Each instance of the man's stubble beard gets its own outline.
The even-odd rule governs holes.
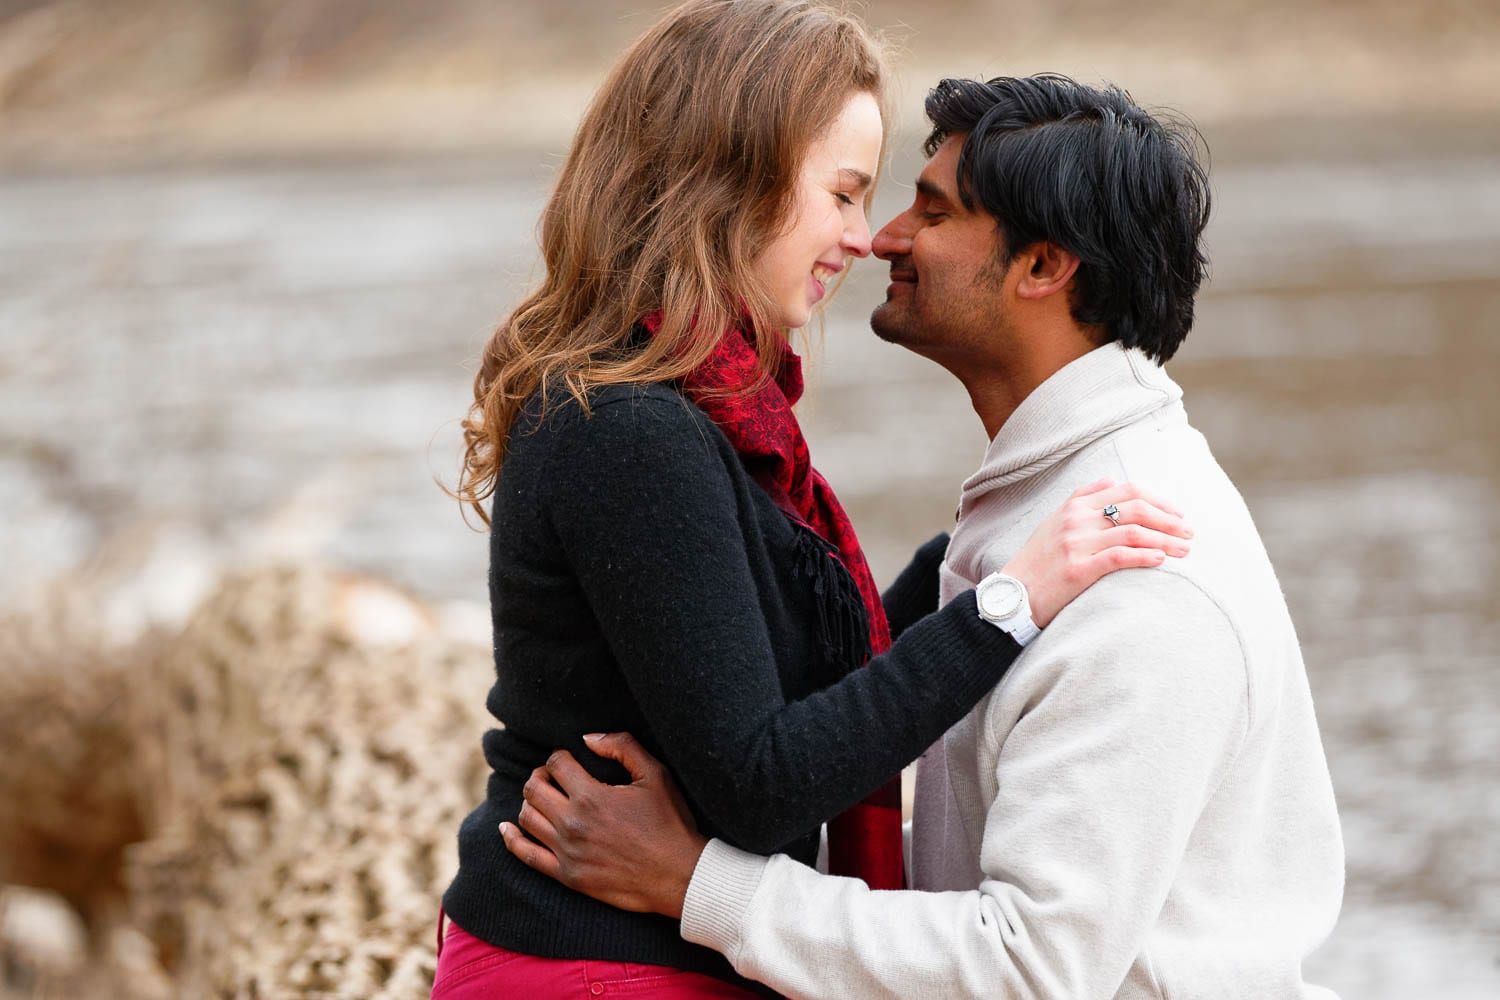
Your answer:
[[[906,328],[910,323],[903,323],[900,317],[893,315],[894,304],[888,299],[873,310],[869,320],[872,331],[880,340],[900,346],[906,342]]]
[[[873,310],[870,319],[871,329],[880,340],[916,351],[935,332],[930,329],[932,320],[941,321],[942,317],[927,317],[928,322],[924,323],[916,303],[917,291],[914,285],[906,295],[899,297],[889,296]]]
[[[953,365],[973,354],[980,341],[993,345],[1006,326],[1004,311],[994,302],[984,305],[965,300],[958,303],[956,308],[924,309],[918,309],[914,287],[904,301],[889,297],[872,311],[869,322],[872,332],[882,341],[893,344],[941,365],[958,375]],[[993,290],[997,272],[980,270],[971,283],[976,292]]]
[[[889,298],[874,309],[870,318],[871,331],[880,339],[926,357],[936,350],[941,350],[953,317],[945,310],[920,310],[916,301],[917,293],[914,286],[911,291],[900,299]]]

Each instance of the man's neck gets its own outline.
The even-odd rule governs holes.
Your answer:
[[[1094,349],[1096,344],[1072,338],[1033,343],[1032,349],[955,373],[969,393],[973,407],[984,426],[987,437],[992,440],[1025,399],[1056,372]]]

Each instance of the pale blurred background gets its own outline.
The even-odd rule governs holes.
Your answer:
[[[0,610],[19,622],[64,590],[86,594],[104,646],[174,633],[227,572],[272,561],[339,566],[410,597],[366,611],[357,633],[399,645],[412,617],[458,642],[486,643],[485,544],[433,481],[455,482],[458,429],[479,347],[534,273],[536,216],[584,102],[610,62],[662,9],[656,3],[479,0],[0,0]],[[1145,105],[1170,106],[1196,119],[1213,153],[1212,274],[1194,331],[1170,369],[1186,388],[1189,413],[1247,497],[1281,577],[1301,634],[1344,823],[1349,879],[1343,918],[1307,973],[1351,999],[1494,998],[1500,986],[1500,509],[1500,4],[1490,0],[1270,0],[876,3],[862,9],[894,39],[903,111],[874,216],[879,224],[906,203],[920,161],[921,95],[940,76],[1050,71],[1123,84]],[[803,415],[817,461],[848,503],[882,580],[891,577],[913,545],[950,524],[959,482],[978,464],[985,438],[960,389],[944,372],[873,339],[864,322],[883,285],[879,263],[861,263],[831,308]],[[0,995],[42,995],[19,955],[46,933],[46,895],[0,890]],[[456,725],[450,739],[477,758],[479,729]],[[449,849],[449,829],[411,831]],[[0,880],[27,881],[24,869],[0,864]],[[462,697],[483,701],[482,670]],[[322,995],[374,995],[328,985]]]

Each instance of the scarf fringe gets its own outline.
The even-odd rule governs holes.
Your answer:
[[[797,559],[793,568],[796,577],[810,581],[817,600],[819,639],[825,661],[842,665],[844,673],[863,665],[872,654],[868,613],[864,599],[854,579],[830,544],[807,525],[793,521],[797,542]]]

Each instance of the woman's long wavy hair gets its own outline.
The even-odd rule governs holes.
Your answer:
[[[462,424],[466,447],[456,497],[489,522],[483,503],[495,490],[510,429],[526,399],[539,390],[544,411],[549,393],[563,387],[587,409],[591,386],[678,380],[704,362],[726,330],[747,323],[766,378],[786,336],[768,321],[772,305],[753,265],[790,220],[804,154],[855,93],[870,92],[884,105],[884,68],[879,45],[855,18],[805,0],[691,0],[668,13],[627,51],[596,94],[580,125],[542,218],[539,235],[546,277],[495,331],[483,352],[471,406]],[[661,312],[661,329],[648,339],[630,337],[642,316]]]

